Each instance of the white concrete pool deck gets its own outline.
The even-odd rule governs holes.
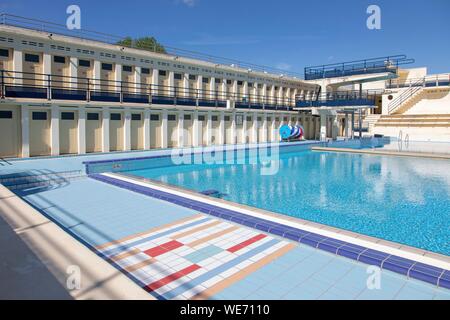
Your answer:
[[[294,247],[288,252],[279,256],[240,279],[232,281],[208,298],[213,299],[450,299],[450,291],[404,277],[388,271],[381,271],[381,289],[369,290],[366,284],[369,275],[366,265],[301,245],[292,243]],[[86,178],[82,178],[64,185],[45,188],[35,188],[18,192],[20,196],[37,209],[59,223],[65,230],[69,231],[85,244],[93,246],[120,239],[149,229],[163,226],[197,214],[195,211]],[[54,246],[63,243],[69,245],[78,242],[66,234],[67,238],[43,246],[32,240],[30,245],[49,256],[55,250]],[[90,261],[82,262],[82,271],[90,274],[98,269],[99,263],[106,264],[100,257],[96,256]],[[42,235],[53,234],[52,230],[41,230]],[[17,204],[19,211],[23,212],[23,205]],[[60,266],[59,273],[64,275],[64,268]],[[129,279],[129,286],[136,285]]]
[[[9,236],[0,238],[3,255],[10,255],[6,244],[19,235],[41,263],[34,264],[30,272],[46,272],[45,267],[51,273],[42,278],[54,284],[56,295],[59,289],[64,288],[67,278],[67,265],[78,265],[86,277],[81,289],[69,292],[71,297],[77,299],[149,299],[155,297],[140,288],[143,283],[138,284],[127,277],[136,278],[119,267],[121,272],[89,249],[113,241],[135,236],[150,229],[156,229],[197,216],[207,216],[183,207],[116,187],[84,177],[69,181],[19,190],[14,194],[4,188],[0,197],[0,215],[9,223],[0,227],[13,229]],[[274,236],[261,233],[264,238],[274,242],[286,241],[289,249],[240,274],[223,278],[221,284],[208,289],[206,298],[213,299],[450,299],[450,291],[402,276],[386,270],[381,271],[381,288],[372,290],[367,287],[367,265],[337,256]],[[82,162],[101,160],[170,154],[171,150],[150,151],[21,160],[13,160],[0,166],[0,176],[34,172],[54,172],[82,170]],[[189,248],[201,256],[207,254],[214,256],[205,259],[213,259],[218,246],[208,240],[209,253],[204,253],[204,246]],[[12,288],[24,278],[20,271],[10,267],[8,276]],[[186,257],[164,261],[163,267],[176,270],[175,264]],[[255,230],[228,222],[230,229],[237,228],[245,235]],[[192,277],[178,279],[194,286],[199,280]],[[27,266],[26,254],[15,262]],[[162,298],[174,297],[163,293],[155,296]],[[146,272],[150,274],[155,271],[147,266]],[[61,292],[60,298],[71,298]],[[225,222],[209,222],[220,226]],[[194,297],[190,294],[181,297]],[[0,272],[3,277],[8,273]],[[181,289],[171,288],[177,292]]]

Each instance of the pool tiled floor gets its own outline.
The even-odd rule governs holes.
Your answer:
[[[366,283],[369,276],[366,265],[252,229],[196,212],[192,210],[86,178],[82,178],[65,184],[15,191],[23,198],[103,256],[153,295],[162,299],[337,299],[450,299],[450,291],[404,277],[385,270],[381,271],[380,289],[369,290]]]

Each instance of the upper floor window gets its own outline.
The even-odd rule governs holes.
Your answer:
[[[110,120],[119,121],[121,120],[121,114],[119,113],[111,113],[110,116]]]
[[[174,75],[174,79],[179,80],[183,79],[182,78],[182,74],[180,73],[175,73]]]
[[[5,49],[0,49],[0,57],[9,57],[9,50]]]
[[[248,87],[253,87],[253,83],[249,82],[248,85]]]
[[[58,63],[65,64],[66,60],[66,58],[62,56],[54,56],[53,59],[55,63]]]
[[[215,84],[216,83],[220,84],[222,81],[222,79],[220,78],[216,78],[215,80]]]
[[[75,119],[75,115],[74,112],[61,112],[61,120],[73,120]]]
[[[142,68],[141,71],[142,74],[150,74],[150,69],[148,68]]]
[[[167,75],[167,71],[163,70],[159,70],[159,76],[166,76]]]
[[[84,67],[90,67],[90,61],[88,60],[84,60],[80,59],[78,63],[79,66]]]
[[[123,71],[126,72],[132,72],[132,68],[131,66],[123,65],[122,68]]]
[[[243,85],[243,81],[237,81],[238,86],[242,86]]]
[[[25,56],[25,61],[28,62],[39,63],[40,59],[39,60],[39,55],[34,54],[30,54],[26,53]]]
[[[112,64],[108,63],[102,63],[102,70],[111,71],[112,71],[112,66],[113,68]]]
[[[0,119],[11,119],[13,118],[12,111],[0,111]]]
[[[190,73],[189,78],[189,80],[196,80],[196,75],[191,75]]]
[[[203,83],[209,83],[209,78],[205,77],[203,77],[202,80]]]
[[[232,80],[226,80],[226,82],[229,86],[230,85],[232,84]]]
[[[136,121],[141,121],[141,114],[132,114],[131,116],[131,120]]]

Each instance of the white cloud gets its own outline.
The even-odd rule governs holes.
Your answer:
[[[181,0],[181,2],[187,6],[192,7],[196,5],[197,1],[198,0]]]
[[[281,70],[288,71],[292,69],[292,65],[289,64],[284,62],[279,62],[281,63],[276,64],[276,68]]]

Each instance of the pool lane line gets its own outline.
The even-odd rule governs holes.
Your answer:
[[[234,210],[222,208],[218,206],[190,198],[188,198],[189,194],[181,196],[165,191],[155,189],[148,185],[144,186],[134,182],[126,181],[133,179],[117,174],[93,174],[88,177],[100,181],[148,196],[166,201],[226,220],[266,232],[274,235],[279,236],[331,253],[370,265],[374,265],[379,267],[402,275],[429,283],[443,288],[450,289],[450,270],[445,269],[380,251],[341,240],[336,239],[276,222],[238,212]]]

